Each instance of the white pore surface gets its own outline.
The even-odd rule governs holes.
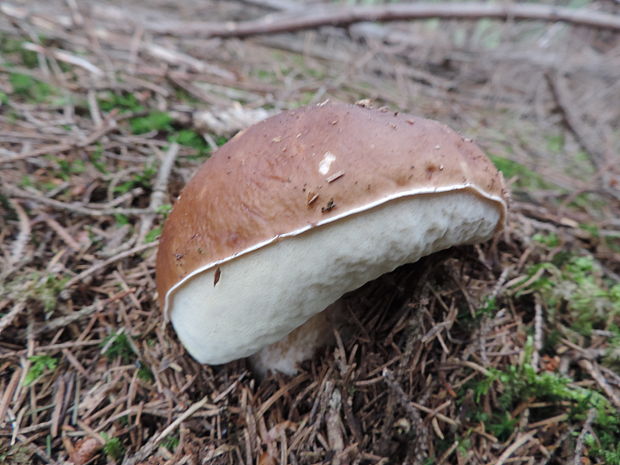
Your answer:
[[[406,263],[416,262],[421,257],[457,244],[480,242],[489,238],[496,227],[500,214],[496,206],[465,190],[434,195],[420,195],[394,201],[274,243],[220,265],[221,276],[214,286],[214,269],[207,270],[195,276],[177,290],[171,298],[170,307],[171,320],[180,339],[192,356],[202,363],[219,364],[251,355],[263,347],[279,340],[346,293]]]

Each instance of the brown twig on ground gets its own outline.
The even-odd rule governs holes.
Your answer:
[[[0,426],[4,423],[6,414],[14,394],[17,388],[20,378],[21,380],[22,369],[18,367],[13,373],[7,385],[0,401]]]
[[[19,203],[13,199],[8,199],[9,203],[17,215],[19,221],[20,231],[12,247],[10,259],[11,265],[15,265],[22,259],[26,245],[30,239],[31,229],[30,221],[26,213]]]
[[[5,158],[0,158],[0,164],[6,164],[35,157],[52,153],[60,153],[68,151],[74,148],[80,148],[85,147],[93,143],[103,136],[117,127],[116,121],[113,119],[117,111],[113,111],[108,116],[103,126],[97,129],[91,134],[83,140],[72,143],[63,143],[46,146],[9,157]]]
[[[496,462],[494,462],[494,465],[503,465],[509,459],[511,455],[519,449],[519,448],[533,439],[535,434],[533,431],[529,433],[518,436],[516,440],[507,448],[505,450]]]
[[[24,309],[26,307],[24,302],[22,301],[14,304],[12,309],[7,313],[0,318],[0,333],[12,324],[14,320]]]
[[[57,209],[68,211],[82,215],[99,217],[104,216],[110,216],[118,214],[131,215],[141,215],[147,213],[151,213],[150,209],[112,207],[99,210],[99,209],[90,208],[77,204],[70,204],[26,191],[10,185],[4,186],[4,188],[9,194],[15,197],[32,200]]]
[[[153,438],[142,447],[140,451],[136,452],[132,457],[126,457],[121,464],[126,465],[132,465],[140,461],[145,459],[152,454],[155,449],[164,438],[170,434],[185,421],[207,404],[210,396],[205,396],[204,398],[190,406],[187,410],[180,415],[159,434]]]
[[[143,215],[138,236],[138,243],[142,242],[149,231],[155,218],[158,210],[164,203],[167,197],[167,188],[169,178],[180,148],[177,143],[172,143],[164,155],[154,184],[149,206],[150,213]]]
[[[90,315],[102,309],[103,303],[98,301],[79,310],[47,322],[36,329],[34,333],[39,334],[48,331],[53,331],[66,326],[73,322]]]
[[[324,7],[314,11],[305,11],[303,16],[284,14],[272,15],[264,19],[237,23],[216,24],[212,23],[150,24],[144,27],[154,32],[182,36],[218,37],[222,38],[233,37],[242,38],[252,36],[314,29],[323,26],[347,26],[358,22],[371,21],[403,21],[435,18],[476,20],[485,18],[503,20],[538,20],[554,22],[561,21],[577,25],[603,29],[620,30],[620,16],[586,9],[575,9],[533,4],[508,4],[468,3],[432,4],[391,4],[379,6],[344,6]]]
[[[587,418],[579,435],[577,441],[572,461],[573,465],[583,465],[583,451],[585,439],[587,434],[591,432],[592,423],[596,417],[597,413],[595,408],[591,408],[588,412]]]
[[[592,378],[600,387],[602,391],[606,393],[608,397],[615,406],[620,410],[620,397],[613,389],[609,384],[596,365],[591,362],[592,361],[585,359],[581,359],[578,363],[585,371],[589,373]]]
[[[72,278],[65,284],[65,288],[69,288],[77,283],[117,261],[131,256],[157,246],[159,242],[151,242],[153,243],[142,244],[135,247],[130,250],[120,253],[119,254],[101,262],[95,264]]]
[[[535,371],[540,371],[540,354],[543,348],[544,328],[544,324],[543,307],[538,296],[535,299],[534,334],[534,344],[531,363]]]
[[[592,136],[584,127],[582,121],[582,116],[578,108],[572,103],[566,77],[558,73],[552,73],[548,72],[545,75],[558,105],[561,110],[567,126],[574,135],[578,142],[590,157],[593,165],[601,175],[607,163],[604,154]]]
[[[412,451],[414,460],[418,460],[419,456],[425,452],[424,448],[427,447],[428,433],[421,416],[418,410],[414,407],[398,382],[394,378],[394,374],[387,368],[382,371],[382,374],[388,387],[394,392],[397,402],[404,408],[408,415],[411,422],[411,426],[416,432],[416,443],[411,445],[416,449]]]

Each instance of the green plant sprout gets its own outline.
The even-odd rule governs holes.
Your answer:
[[[131,363],[135,360],[136,356],[126,334],[122,332],[117,332],[106,337],[101,344],[101,347],[105,349],[103,353],[107,358],[112,359],[120,358],[123,363],[127,364]]]
[[[34,78],[28,75],[19,73],[9,73],[9,84],[10,82],[14,94],[23,98],[30,102],[37,103],[45,102],[51,96],[55,95],[56,91],[53,87],[48,84]]]
[[[31,365],[27,372],[23,382],[23,386],[29,386],[36,382],[45,372],[52,372],[56,370],[58,364],[58,360],[52,356],[44,355],[35,355],[27,358],[31,363]]]
[[[125,452],[123,445],[118,437],[111,437],[105,433],[100,433],[105,442],[103,446],[103,450],[106,455],[110,458],[116,461],[121,460]]]

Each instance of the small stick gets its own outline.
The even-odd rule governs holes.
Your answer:
[[[117,124],[114,118],[118,112],[116,109],[111,111],[103,125],[82,141],[77,143],[62,143],[44,146],[40,148],[6,158],[0,158],[0,164],[9,163],[48,154],[56,154],[65,152],[75,148],[85,147],[93,143],[107,133],[117,128]]]
[[[579,435],[576,443],[575,450],[573,458],[573,465],[582,465],[582,457],[584,445],[585,438],[587,434],[591,431],[591,427],[596,415],[596,408],[591,408],[588,413],[587,417],[582,430]]]
[[[12,399],[20,379],[22,370],[20,367],[17,367],[13,373],[8,385],[6,388],[0,401],[0,425],[4,422],[4,418],[8,410],[11,399]]]
[[[80,251],[80,245],[55,219],[49,216],[45,216],[44,220],[52,230],[54,230],[63,241],[74,251]]]
[[[123,461],[123,465],[130,465],[142,460],[151,454],[162,440],[171,433],[184,421],[190,417],[205,405],[206,405],[210,396],[205,396],[199,401],[195,403],[191,406],[167,427],[156,437],[148,442],[131,458],[127,458]]]
[[[25,303],[22,301],[16,303],[9,313],[3,316],[0,320],[0,334],[6,328],[11,325],[16,316],[25,308]],[[0,420],[1,422],[1,415]]]
[[[150,209],[132,208],[108,208],[99,210],[99,209],[90,208],[79,205],[66,203],[39,195],[10,186],[6,186],[5,188],[11,196],[32,200],[57,209],[66,210],[75,213],[90,216],[108,216],[117,214],[132,215],[141,215],[146,213],[150,213]]]
[[[406,411],[411,421],[412,428],[416,431],[417,440],[416,441],[417,444],[411,445],[420,453],[427,439],[428,433],[424,427],[422,418],[418,410],[415,409],[400,385],[394,378],[393,374],[389,369],[384,369],[382,374],[388,387],[396,394],[396,400]]]
[[[235,38],[315,29],[322,26],[345,27],[355,23],[370,21],[380,22],[418,20],[435,18],[476,20],[484,18],[503,20],[537,20],[554,22],[563,21],[571,24],[603,29],[620,30],[620,16],[583,8],[577,9],[559,7],[548,5],[526,4],[451,3],[426,3],[408,4],[404,3],[375,6],[364,5],[323,7],[300,15],[287,13],[270,15],[265,19],[233,23],[220,24],[205,22],[165,23],[161,24],[149,23],[147,29],[159,34],[173,34],[178,36]]]
[[[505,450],[496,462],[494,462],[494,465],[503,465],[509,458],[513,453],[523,445],[531,440],[534,436],[534,432],[530,432],[530,433],[522,435],[512,444]]]
[[[104,261],[96,264],[72,278],[65,284],[65,288],[68,288],[80,281],[115,262],[149,249],[158,245],[158,241],[146,244],[142,244],[127,251],[123,252]]]
[[[475,363],[470,361],[460,360],[453,360],[453,362],[459,365],[467,367],[479,372],[484,375],[487,376],[491,376],[491,372],[483,367]]]
[[[102,70],[83,58],[60,49],[49,49],[38,44],[30,43],[26,42],[22,47],[27,50],[42,54],[44,56],[51,56],[59,60],[82,68],[99,77],[104,74]]]
[[[167,197],[167,189],[168,183],[174,164],[179,152],[179,145],[176,143],[172,143],[163,158],[154,184],[149,206],[150,213],[143,216],[143,220],[141,224],[138,236],[138,243],[142,242],[149,231],[156,216],[157,209],[163,205]]]
[[[154,441],[154,445],[158,444],[184,421],[190,417],[207,403],[209,399],[208,395],[202,399],[191,406],[156,437]]]
[[[30,238],[31,232],[31,228],[29,219],[23,208],[21,206],[15,199],[9,199],[10,204],[18,216],[20,229],[19,233],[14,243],[11,258],[12,264],[16,264],[21,260],[24,253],[24,249]]]
[[[325,419],[327,434],[327,439],[331,449],[337,454],[343,450],[344,450],[344,441],[342,433],[344,428],[342,421],[340,411],[341,413],[342,401],[341,394],[338,388],[334,388],[328,402],[328,411]],[[340,465],[340,460],[336,459],[331,463]]]
[[[580,145],[590,157],[591,162],[599,173],[602,174],[606,160],[604,154],[597,146],[590,134],[586,133],[581,122],[583,118],[578,109],[571,102],[570,97],[571,93],[566,82],[566,79],[558,73],[547,73],[546,77],[558,106],[562,112],[566,124],[568,128],[574,135]]]
[[[102,120],[96,94],[94,90],[90,89],[87,94],[87,98],[89,109],[90,115],[95,127],[99,128],[103,126],[103,120]]]
[[[50,432],[53,439],[58,436],[59,429],[60,423],[62,420],[62,412],[64,403],[64,399],[66,390],[66,384],[63,376],[59,376],[56,381],[56,392],[54,396],[54,408],[51,417],[51,427]]]
[[[620,397],[615,393],[613,389],[609,384],[604,377],[597,368],[597,366],[590,361],[585,359],[581,359],[578,363],[580,367],[587,371],[594,380],[606,394],[617,408],[620,408]]]
[[[389,387],[396,393],[399,398],[401,405],[407,410],[409,414],[415,417],[419,417],[419,413],[414,410],[414,408],[422,411],[453,426],[458,426],[459,423],[452,419],[438,412],[439,408],[434,410],[413,401],[410,401],[398,383],[393,378],[393,374],[388,370],[384,368],[383,376]]]
[[[534,330],[534,351],[532,355],[532,366],[537,373],[539,370],[540,353],[543,347],[543,327],[544,323],[542,305],[538,296],[535,300],[535,307]]]
[[[453,426],[458,426],[459,424],[458,422],[438,412],[438,411],[442,406],[434,410],[417,403],[413,401],[408,401],[412,406],[420,410],[430,414],[432,416],[449,424]]]

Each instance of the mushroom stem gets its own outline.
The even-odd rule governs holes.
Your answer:
[[[269,371],[275,371],[290,375],[296,374],[298,370],[298,363],[312,358],[315,352],[322,347],[330,345],[334,342],[334,330],[341,327],[344,320],[344,305],[340,299],[319,313],[313,316],[302,325],[298,327],[281,340],[265,347],[249,358],[254,371],[261,376],[265,376]]]

